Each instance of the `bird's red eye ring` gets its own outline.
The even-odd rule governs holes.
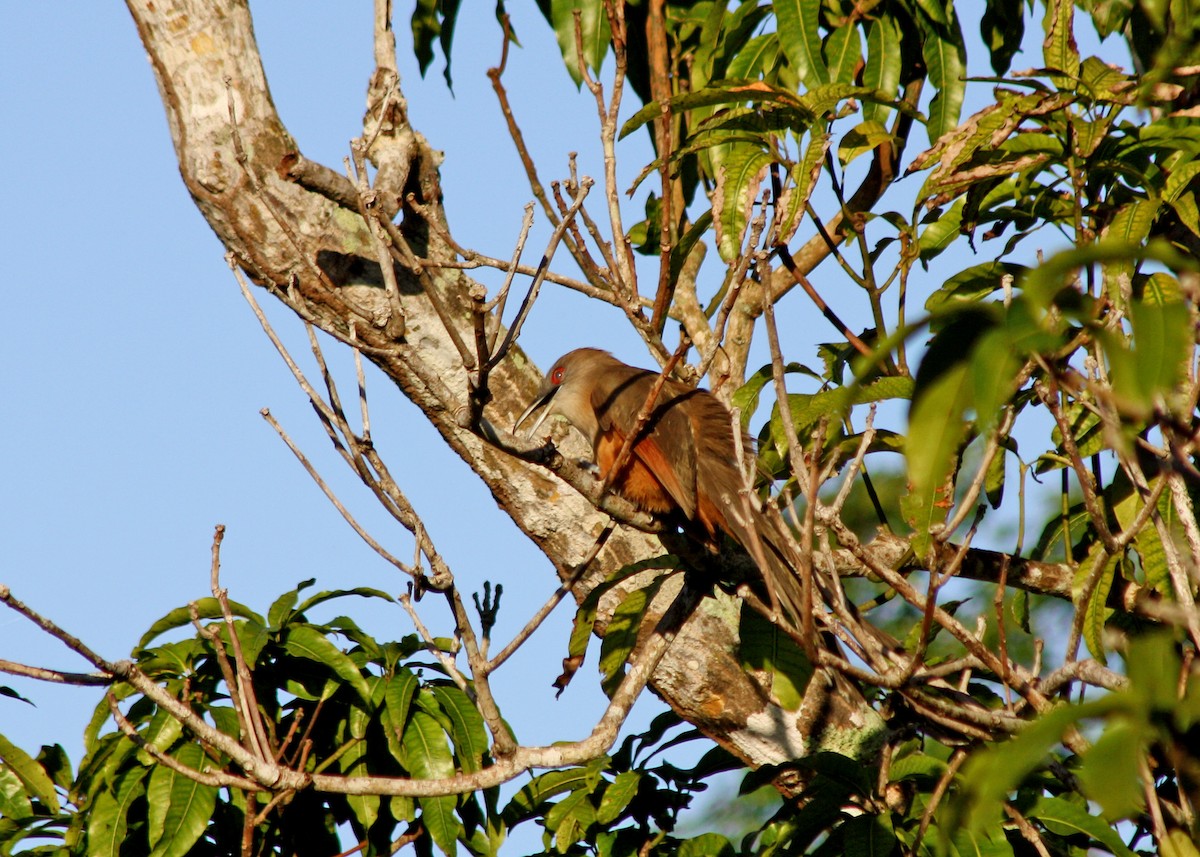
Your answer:
[[[553,369],[550,376],[551,383],[557,385],[561,383],[564,373],[564,369],[561,365]]]

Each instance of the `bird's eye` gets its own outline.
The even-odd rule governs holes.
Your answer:
[[[564,374],[564,370],[562,366],[558,366],[553,369],[550,376],[551,383],[557,385],[561,383]]]

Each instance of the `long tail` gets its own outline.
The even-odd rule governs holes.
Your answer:
[[[743,509],[732,510],[726,517],[727,531],[750,555],[761,572],[772,609],[798,629],[806,625],[804,613],[812,609],[810,597],[806,598],[801,576],[801,558],[796,550],[794,538],[783,530],[782,523],[756,508],[749,517]]]

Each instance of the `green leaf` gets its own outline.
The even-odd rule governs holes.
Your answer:
[[[171,715],[164,709],[159,708],[155,713],[146,728],[139,732],[144,742],[159,751],[165,753],[171,749],[182,735],[183,726],[179,720]],[[154,764],[156,759],[145,749],[139,748],[137,752],[137,757],[140,763],[147,766]]]
[[[283,627],[298,601],[300,592],[305,589],[315,584],[316,578],[309,578],[297,584],[296,588],[279,596],[272,604],[268,611],[268,627],[272,630],[278,630]]]
[[[0,759],[20,780],[27,794],[39,800],[53,813],[59,812],[60,806],[54,784],[41,765],[23,750],[9,742],[7,738],[0,734]]]
[[[729,839],[718,833],[708,832],[681,842],[677,853],[679,857],[732,857],[736,852]]]
[[[0,817],[16,820],[29,818],[34,815],[31,801],[21,780],[7,765],[0,765]]]
[[[1005,448],[1001,444],[989,465],[985,478],[984,490],[989,505],[994,509],[999,508],[1002,502],[1004,490],[1006,470],[1005,466],[1006,452]]]
[[[728,78],[741,79],[755,79],[766,75],[778,62],[780,47],[777,33],[764,33],[749,39],[729,62],[724,76]]]
[[[1053,747],[1059,743],[1065,731],[1084,717],[1112,706],[1111,702],[1101,700],[1081,705],[1061,705],[1042,714],[1014,738],[998,743],[972,755],[964,765],[961,774],[961,789],[959,797],[952,805],[951,817],[945,823],[950,830],[962,825],[977,830],[987,827],[1000,817],[1002,801],[1039,765],[1043,763]]]
[[[358,667],[351,658],[344,653],[315,628],[307,625],[302,625],[289,628],[284,643],[284,648],[291,655],[326,665],[355,690],[363,701],[370,704],[370,690]]]
[[[759,148],[743,144],[732,146],[718,173],[717,188],[713,201],[714,224],[718,249],[722,259],[729,264],[740,255],[745,231],[749,222],[751,210],[767,166],[773,159],[771,155]]]
[[[916,530],[914,548],[920,557],[928,547],[931,527],[944,521],[953,499],[947,490],[967,429],[965,412],[971,401],[973,378],[966,360],[975,342],[986,328],[987,320],[982,313],[965,313],[935,337],[918,373],[909,420],[905,453],[908,465],[909,493],[901,501],[906,520]]]
[[[1182,380],[1192,347],[1193,337],[1192,321],[1187,306],[1182,302],[1156,303],[1137,301],[1130,306],[1129,316],[1133,334],[1136,372],[1136,391],[1147,405],[1152,405],[1158,398],[1167,398]]]
[[[851,384],[826,390],[815,394],[789,394],[789,403],[793,424],[802,437],[816,426],[819,420],[824,417],[836,420],[845,415],[851,406],[896,399],[910,399],[914,394],[914,382],[909,377],[889,376],[864,385]],[[772,439],[780,449],[784,448],[787,440],[783,432],[783,425],[776,406],[772,411],[771,422]]]
[[[1118,720],[1109,724],[1104,732],[1086,752],[1077,773],[1085,795],[1100,806],[1106,819],[1110,821],[1138,816],[1144,808],[1144,795],[1139,771],[1140,761],[1144,756],[1149,729],[1145,722],[1131,722]]]
[[[403,755],[400,738],[406,727],[411,703],[418,689],[418,680],[410,670],[403,668],[388,678],[384,693],[384,707],[381,713],[381,719],[389,748],[397,761],[402,761]]]
[[[902,56],[900,29],[892,16],[884,12],[872,20],[867,31],[867,53],[863,75],[863,84],[876,92],[880,99],[895,99],[900,85]],[[890,111],[884,104],[868,101],[864,105],[864,120],[884,120]]]
[[[1104,624],[1113,612],[1107,605],[1108,596],[1111,590],[1119,563],[1114,563],[1113,559],[1096,543],[1089,554],[1088,561],[1084,562],[1076,572],[1073,587],[1073,595],[1076,602],[1076,609],[1083,608],[1085,613],[1082,629],[1084,639],[1091,654],[1102,664],[1107,663],[1103,641]],[[1084,582],[1096,575],[1096,583],[1086,604],[1078,604],[1083,594],[1082,590]],[[1103,553],[1104,562],[1103,567],[1096,567]]]
[[[838,148],[838,160],[844,165],[848,164],[859,156],[895,139],[885,126],[880,121],[866,121],[858,125],[843,136]]]
[[[1043,43],[1044,63],[1047,68],[1063,72],[1063,76],[1050,76],[1062,88],[1073,88],[1074,82],[1079,76],[1080,60],[1073,33],[1074,0],[1047,0],[1044,24],[1045,38]]]
[[[1027,818],[1035,819],[1049,826],[1053,825],[1063,832],[1081,832],[1100,843],[1117,857],[1137,857],[1136,853],[1128,848],[1122,840],[1119,832],[1102,819],[1089,814],[1082,808],[1062,798],[1042,796],[1025,814]]]
[[[841,829],[844,846],[842,853],[848,857],[881,857],[895,852],[897,841],[891,825],[890,816],[867,814],[848,819]]]
[[[171,611],[154,623],[151,627],[139,640],[135,648],[135,652],[146,647],[154,639],[166,631],[191,624],[190,607],[180,607]],[[200,620],[220,617],[223,615],[219,602],[213,597],[205,597],[194,602]],[[264,619],[249,608],[237,602],[229,601],[232,615],[251,619],[261,624],[267,624]]]
[[[556,795],[579,789],[591,789],[594,778],[592,773],[585,768],[573,768],[569,769],[550,771],[536,777],[518,791],[502,811],[503,822],[510,828],[523,821],[533,817]]]
[[[833,137],[827,134],[811,134],[809,143],[801,160],[790,168],[791,188],[785,189],[780,206],[784,212],[779,240],[785,243],[790,240],[799,227],[807,204],[824,165],[825,157]]]
[[[613,612],[602,641],[599,667],[603,677],[602,686],[606,694],[610,696],[614,693],[625,674],[623,668],[636,645],[645,613],[662,584],[664,577],[659,576],[645,586],[634,590],[626,596]]]
[[[624,771],[616,776],[605,790],[596,815],[596,820],[603,825],[609,825],[616,821],[637,793],[643,775],[637,771]]]
[[[9,698],[24,702],[32,706],[35,706],[33,702],[20,694],[10,687],[6,686],[0,686],[0,695]]]
[[[862,45],[857,26],[852,21],[840,27],[830,34],[825,45],[825,54],[831,82],[853,83],[855,73],[862,56]]]
[[[413,37],[413,47],[414,55],[418,62],[419,72],[423,77],[433,58],[433,41],[439,35],[441,25],[437,14],[438,0],[417,0],[411,19],[411,30]]]
[[[443,729],[433,717],[421,710],[414,710],[402,740],[405,753],[405,765],[416,779],[438,779],[451,777],[455,774],[453,758]],[[456,799],[452,796],[420,797],[421,817],[438,848],[447,855],[456,854],[456,842],[461,826],[454,814]]]
[[[952,315],[965,304],[977,303],[1002,288],[1004,276],[1011,276],[1015,282],[1028,270],[1026,266],[1008,262],[990,261],[968,267],[949,279],[926,300],[925,309],[933,316]]]
[[[818,29],[820,5],[809,0],[777,0],[773,4],[779,36],[780,45],[791,67],[809,90],[830,82],[829,74],[821,55],[821,37]]]
[[[608,20],[602,0],[550,0],[550,20],[565,64],[572,79],[578,87],[583,81],[576,38],[575,11],[579,10],[580,30],[582,35],[583,59],[594,74],[599,71],[605,57],[611,37]]]
[[[561,854],[566,854],[570,847],[582,839],[587,831],[595,822],[595,810],[590,801],[590,794],[584,790],[578,790],[555,804],[546,815],[545,826],[553,833],[556,850]]]
[[[316,605],[332,600],[349,596],[355,596],[367,598],[377,598],[393,604],[396,600],[388,593],[378,589],[366,587],[357,587],[350,589],[340,589],[320,592],[306,599],[297,609],[296,613],[304,613]]]
[[[457,687],[436,684],[432,689],[435,697],[452,724],[451,734],[459,763],[465,773],[474,773],[482,768],[482,759],[488,748],[487,736],[480,714],[464,693]]]
[[[350,744],[338,760],[339,770],[348,778],[366,777],[370,775],[370,751],[366,742],[359,740]],[[349,794],[347,798],[347,802],[364,832],[369,830],[378,818],[380,799],[378,795],[359,795]]]
[[[93,857],[118,857],[122,845],[126,839],[131,805],[145,793],[147,773],[146,769],[138,767],[127,772],[114,782],[111,789],[103,789],[96,793],[91,811],[87,815],[87,853]]]
[[[923,18],[919,18],[922,54],[929,74],[929,80],[937,91],[930,103],[927,129],[931,144],[935,143],[942,135],[955,128],[958,124],[966,89],[966,53],[960,26],[957,18],[951,10],[951,19],[945,26],[934,26]]]
[[[411,714],[408,726],[403,734],[402,741],[405,753],[405,765],[415,779],[439,779],[454,776],[454,766],[453,757],[447,742],[445,733],[440,724],[432,716],[421,710],[414,710]]]
[[[741,664],[750,669],[766,672],[771,676],[771,692],[782,708],[788,711],[798,711],[803,701],[803,695],[813,674],[812,664],[802,650],[776,627],[747,606],[743,606],[740,617],[738,658]]]
[[[1025,0],[988,0],[980,24],[982,39],[989,49],[992,68],[997,75],[1005,75],[1009,70],[1012,58],[1019,49],[1025,30],[1023,7]]]
[[[1160,204],[1152,200],[1139,200],[1123,206],[1113,218],[1103,234],[1110,246],[1117,247],[1125,246],[1131,249],[1139,246],[1145,241],[1156,218],[1161,210]],[[1131,252],[1123,258],[1119,257],[1106,266],[1106,278],[1111,277],[1114,283],[1116,277],[1123,274],[1129,277],[1133,273],[1135,255]]]
[[[463,827],[454,813],[457,802],[454,796],[419,797],[418,802],[421,809],[421,819],[436,845],[442,853],[452,857],[457,853],[457,839]]]
[[[211,786],[203,785],[164,765],[160,765],[151,772],[147,792],[151,857],[184,857],[207,828],[216,804],[217,789]],[[194,770],[204,771],[208,757],[198,744],[184,744],[172,756],[180,763]]]
[[[910,779],[924,781],[930,784],[936,783],[944,774],[948,766],[945,761],[936,758],[925,753],[918,752],[894,760],[889,770],[889,782],[900,782]]]
[[[811,105],[795,92],[757,80],[745,80],[725,79],[718,84],[671,98],[669,102],[673,113],[677,114],[724,104],[735,105],[764,103],[777,104],[806,113],[810,118],[814,115]],[[639,110],[625,122],[620,131],[619,139],[623,139],[637,129],[661,116],[661,108],[658,102],[652,102]],[[848,94],[843,97],[853,97]]]
[[[919,257],[924,264],[941,253],[959,236],[962,219],[964,200],[960,198],[953,205],[950,210],[940,215],[920,232],[918,239]]]

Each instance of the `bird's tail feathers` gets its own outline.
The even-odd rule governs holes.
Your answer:
[[[731,536],[747,551],[760,569],[772,609],[797,629],[805,625],[804,612],[809,609],[801,580],[800,559],[793,536],[785,531],[783,522],[761,510],[756,509],[748,516],[744,510],[738,510],[727,516]]]

